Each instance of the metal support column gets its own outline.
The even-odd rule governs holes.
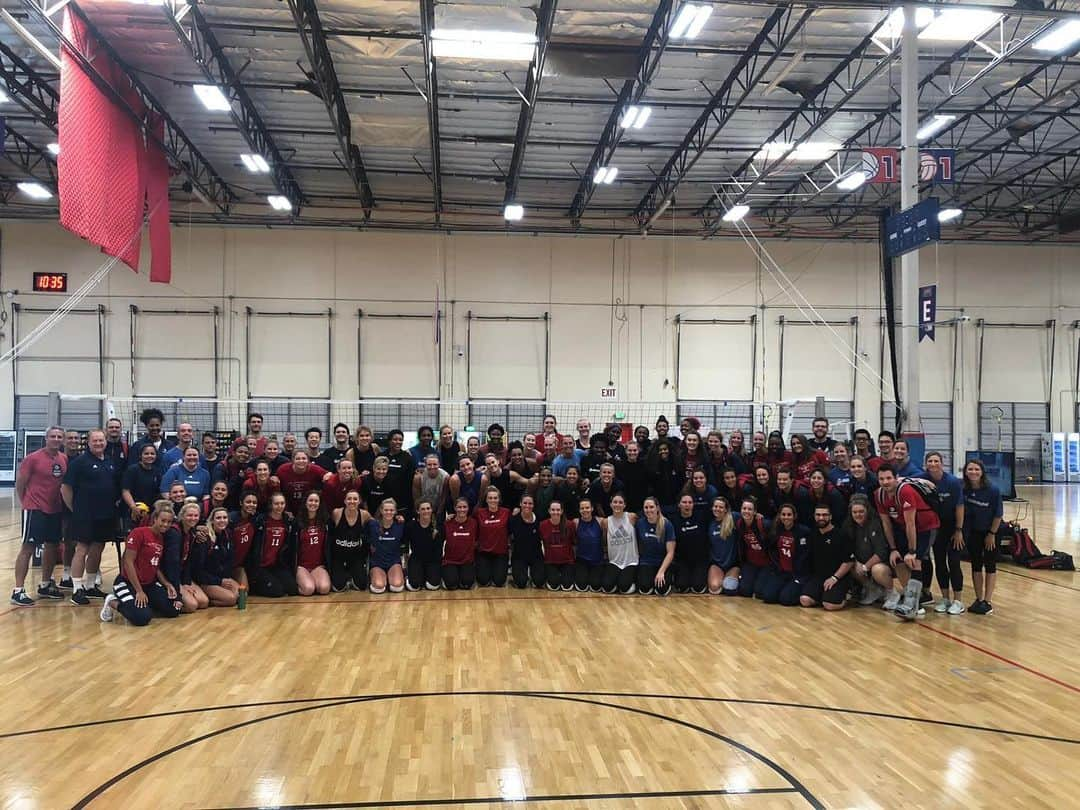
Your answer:
[[[900,390],[898,399],[902,405],[902,434],[921,432],[919,404],[918,309],[919,255],[916,249],[901,256],[900,285],[901,323],[900,338]],[[904,20],[901,49],[901,208],[905,210],[916,204],[919,198],[917,129],[918,125],[918,53],[917,30],[915,22],[916,6],[907,2],[904,6]]]

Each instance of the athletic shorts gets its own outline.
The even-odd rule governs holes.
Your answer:
[[[810,576],[803,581],[802,595],[808,596],[820,603],[843,604],[851,587],[850,573],[839,579],[835,585],[827,589],[823,586],[826,578]]]
[[[116,529],[115,524],[115,517],[111,517],[99,519],[85,519],[73,514],[70,519],[68,529],[68,538],[78,543],[107,543],[115,540]]]
[[[59,544],[62,538],[62,513],[49,514],[38,510],[26,510],[23,543],[28,545]]]
[[[916,551],[917,558],[921,560],[925,559],[929,559],[930,551],[936,537],[938,529],[933,529],[923,532],[917,532],[916,541],[917,546]],[[903,556],[910,552],[907,541],[906,533],[901,530],[894,530],[896,539],[897,550]]]

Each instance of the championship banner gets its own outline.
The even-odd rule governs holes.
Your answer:
[[[899,182],[899,149],[893,148],[866,147],[862,148],[862,158],[861,167],[868,183],[874,184],[881,183],[894,183]]]
[[[955,150],[942,148],[941,149],[922,149],[919,153],[919,181],[924,182],[929,182],[941,184],[954,184]]]
[[[927,285],[919,288],[919,343],[925,337],[935,341],[936,301],[936,285]]]

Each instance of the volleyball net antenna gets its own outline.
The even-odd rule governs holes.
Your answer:
[[[112,397],[99,395],[52,394],[49,417],[58,424],[82,430],[102,425],[107,418],[120,418],[130,438],[143,433],[139,418],[145,409],[156,408],[162,412],[167,433],[172,434],[180,423],[190,423],[198,433],[246,432],[248,415],[257,412],[263,417],[263,435],[304,434],[310,427],[318,428],[328,442],[335,424],[344,422],[353,431],[360,425],[368,425],[377,436],[397,427],[407,433],[407,441],[419,427],[449,425],[461,435],[483,434],[493,422],[502,425],[510,439],[520,439],[525,433],[541,431],[545,415],[554,415],[559,433],[576,437],[578,420],[587,420],[593,433],[617,423],[631,436],[635,427],[645,425],[655,438],[655,422],[663,415],[671,425],[671,435],[679,435],[679,422],[690,416],[700,421],[702,436],[710,430],[720,430],[726,437],[733,429],[743,430],[748,447],[754,430],[780,431],[786,440],[794,433],[810,434],[814,418],[826,415],[827,402],[822,396],[760,402],[728,400],[634,401],[583,401],[384,399],[346,400],[294,398],[282,399],[218,399],[208,398]],[[830,434],[835,439],[850,439],[857,423],[852,418],[831,419]]]

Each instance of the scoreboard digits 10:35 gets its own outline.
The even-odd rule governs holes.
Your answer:
[[[66,293],[68,289],[68,273],[61,273],[33,272],[33,291],[38,292],[53,292]]]

